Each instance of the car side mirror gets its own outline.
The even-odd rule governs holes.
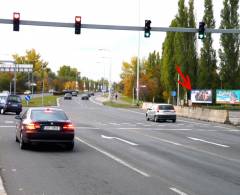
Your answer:
[[[22,117],[18,115],[14,117],[16,118],[14,119],[21,120],[22,120]]]

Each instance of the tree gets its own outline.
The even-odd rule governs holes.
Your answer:
[[[220,65],[221,68],[220,73],[221,80],[225,89],[234,89],[239,88],[240,84],[240,55],[239,51],[240,45],[240,38],[239,34],[221,34],[220,39],[221,48],[219,49]],[[223,4],[223,8],[221,11],[221,21],[220,28],[227,29],[233,29],[231,28],[239,29],[239,0],[224,0]]]
[[[13,56],[14,59],[16,64],[33,64],[33,70],[31,74],[29,72],[28,74],[24,73],[18,73],[17,76],[18,83],[17,81],[18,86],[17,88],[19,92],[20,92],[28,88],[29,86],[25,84],[30,81],[33,82],[37,83],[37,87],[36,88],[39,93],[42,89],[42,85],[43,75],[46,76],[49,74],[46,72],[48,64],[48,62],[41,60],[41,57],[39,53],[37,53],[35,49],[30,49],[32,50],[26,50],[26,55],[22,56],[15,54]],[[46,83],[46,87],[48,87],[48,83],[46,80],[45,85]],[[51,72],[50,68],[49,70],[48,68],[49,72]],[[46,78],[45,76],[44,79]]]
[[[164,87],[163,96],[165,100],[167,100],[171,97],[169,96],[166,95],[171,93],[168,93],[173,90],[176,90],[177,84],[176,86],[177,80],[176,65],[175,46],[175,37],[176,33],[172,32],[168,32],[163,44],[162,51],[161,70],[160,75],[161,73],[161,81]],[[176,27],[177,25],[177,21],[175,18],[171,23],[170,27]]]
[[[214,50],[212,45],[213,43],[212,35],[209,33],[207,33],[205,38],[203,40],[203,47],[201,48],[200,55],[199,65],[198,78],[198,87],[202,89],[216,89],[218,86],[219,81],[217,72],[217,68],[216,51]],[[204,12],[203,20],[208,28],[215,28],[215,22],[213,14],[213,9],[212,0],[205,0],[204,5],[205,9]]]
[[[198,63],[196,45],[196,34],[194,33],[186,33],[187,40],[187,50],[188,56],[186,59],[186,63],[188,71],[187,72],[189,75],[191,79],[191,84],[193,88],[196,88],[197,82],[197,75]],[[189,0],[188,17],[188,27],[191,28],[195,28],[196,26],[195,18],[194,13],[194,0]]]
[[[135,88],[136,79],[137,61],[137,57],[133,57],[130,63],[127,62],[123,62],[122,67],[122,72],[120,76],[122,80],[121,82],[122,82],[124,87],[123,91],[124,95],[129,96],[127,97],[132,97],[133,91],[134,86]]]

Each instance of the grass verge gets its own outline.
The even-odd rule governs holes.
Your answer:
[[[35,97],[37,98],[32,98],[29,102],[28,106],[27,103],[23,98],[22,103],[23,107],[41,107],[42,105],[42,97]],[[61,96],[44,96],[43,100],[44,106],[56,106],[57,104],[57,98]]]

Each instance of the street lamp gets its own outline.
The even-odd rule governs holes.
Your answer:
[[[110,53],[111,51],[107,49],[97,49],[100,51],[105,51],[109,53],[108,57],[103,57],[101,58],[105,58],[109,59],[109,86],[108,84],[109,88],[108,86],[109,90],[108,88],[109,95],[108,93],[108,99],[111,100],[111,90],[112,86],[111,81],[111,73],[112,59],[110,55]]]

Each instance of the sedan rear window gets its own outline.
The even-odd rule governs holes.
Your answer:
[[[160,105],[159,108],[161,110],[174,110],[174,107],[171,105]]]
[[[63,111],[55,110],[32,110],[31,115],[31,119],[34,121],[55,121],[68,120],[67,116],[66,115]]]

